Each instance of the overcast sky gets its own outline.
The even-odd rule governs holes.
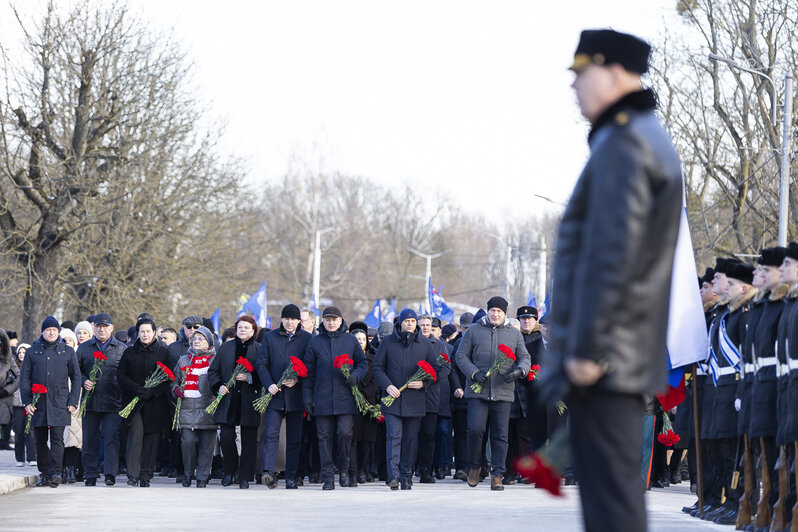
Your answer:
[[[223,148],[249,161],[248,181],[255,183],[284,176],[293,159],[308,160],[312,166],[367,177],[378,183],[409,185],[448,193],[465,209],[481,213],[495,221],[552,207],[534,193],[565,202],[587,156],[586,125],[577,112],[570,85],[574,76],[567,70],[582,29],[609,26],[654,40],[661,34],[664,19],[673,19],[674,0],[565,0],[560,2],[504,1],[334,1],[140,0],[131,4],[156,27],[170,28],[196,65],[195,81],[211,115],[227,123]],[[9,26],[9,9],[0,7],[0,30]],[[23,13],[35,2],[17,2]]]

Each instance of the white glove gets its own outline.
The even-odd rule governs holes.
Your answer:
[[[735,410],[739,412],[741,409],[741,400],[740,398],[736,398],[734,404],[734,406]]]

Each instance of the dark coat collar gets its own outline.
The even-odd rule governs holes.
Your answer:
[[[616,116],[622,112],[629,110],[640,111],[648,111],[657,108],[657,99],[652,89],[645,89],[627,94],[600,114],[598,118],[594,121],[588,137],[589,142],[599,129],[616,118]]]

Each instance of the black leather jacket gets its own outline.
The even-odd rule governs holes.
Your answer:
[[[594,360],[607,370],[595,386],[599,389],[627,393],[642,393],[664,387],[667,366],[666,339],[672,267],[682,204],[682,176],[679,158],[668,135],[655,116],[656,99],[650,89],[627,95],[604,112],[595,122],[589,138],[591,155],[578,181],[561,220],[555,259],[550,323],[551,340],[541,376],[549,398],[561,396],[571,388],[563,369],[564,361],[573,357]]]

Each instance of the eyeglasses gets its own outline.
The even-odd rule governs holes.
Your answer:
[[[195,324],[191,325],[186,325],[185,327],[189,329],[196,330],[200,328],[202,326],[199,324]]]

